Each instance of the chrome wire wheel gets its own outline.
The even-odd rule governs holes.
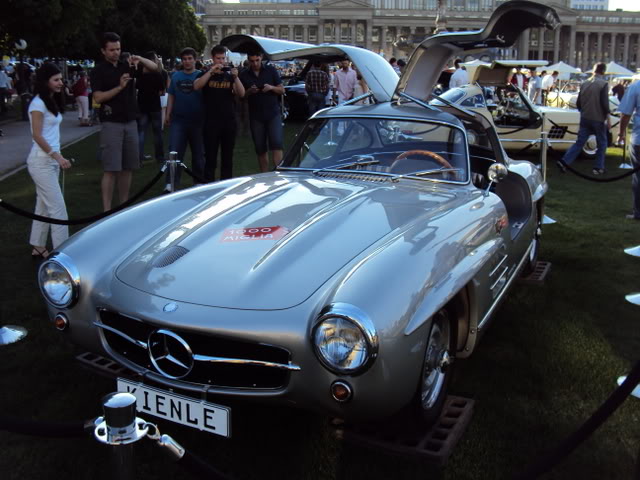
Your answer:
[[[595,135],[590,135],[585,144],[583,148],[583,153],[585,157],[591,158],[595,156],[597,151],[597,143]]]
[[[449,317],[447,311],[443,309],[436,313],[433,318],[431,330],[428,338],[421,381],[420,398],[421,406],[424,411],[430,411],[439,404],[446,390],[447,368],[451,362],[449,351],[451,343],[451,331]]]

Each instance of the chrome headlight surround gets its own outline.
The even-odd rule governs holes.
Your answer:
[[[370,368],[377,357],[379,345],[379,339],[373,323],[367,315],[360,309],[350,304],[342,303],[334,303],[325,307],[321,312],[311,332],[311,338],[316,356],[327,369],[335,373],[342,375],[360,375]],[[318,340],[317,336],[321,331],[322,328],[331,322],[335,322],[338,320],[346,322],[356,329],[362,337],[362,341],[366,344],[366,352],[364,358],[360,360],[358,364],[351,366],[341,366],[332,361],[328,358]]]
[[[49,304],[57,308],[70,308],[77,302],[80,291],[80,278],[79,273],[69,256],[59,252],[46,259],[41,265],[38,271],[38,280],[40,291]],[[63,294],[53,297],[50,282],[58,282],[58,288],[62,288]]]

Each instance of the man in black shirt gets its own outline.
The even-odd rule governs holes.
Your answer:
[[[261,172],[266,172],[268,168],[268,151],[271,150],[274,163],[277,168],[282,159],[282,140],[283,136],[281,114],[280,99],[284,92],[284,88],[279,73],[272,65],[262,65],[262,53],[250,53],[248,57],[249,67],[240,74],[240,79],[245,87],[248,100],[250,119],[250,128],[256,151]]]
[[[101,52],[106,60],[93,69],[91,80],[94,101],[101,105],[99,116],[102,126],[100,134],[100,156],[104,172],[101,184],[103,207],[106,212],[111,209],[114,187],[117,182],[120,204],[128,200],[133,169],[139,168],[138,137],[136,118],[137,114],[136,95],[133,79],[135,69],[140,63],[150,71],[157,71],[157,65],[151,61],[132,54],[128,62],[120,61],[120,37],[111,31],[103,35]]]
[[[166,89],[166,83],[161,73],[157,71],[153,72],[149,71],[150,70],[140,64],[136,73],[136,86],[138,94],[137,98],[138,104],[138,115],[137,120],[139,143],[139,158],[142,163],[144,156],[144,148],[146,131],[149,124],[151,124],[153,133],[155,157],[158,163],[164,162],[164,154],[162,130],[161,115],[161,95],[163,95]],[[157,57],[154,51],[146,53],[143,57],[157,64]]]
[[[238,77],[238,72],[236,68],[226,66],[226,48],[219,45],[212,48],[211,53],[213,64],[208,71],[194,82],[194,90],[203,90],[205,109],[205,127],[204,131],[205,143],[205,181],[210,182],[215,181],[215,174],[217,163],[218,149],[221,154],[221,162],[220,179],[223,180],[232,178],[233,153],[237,131],[234,94],[241,98],[245,95],[245,90]]]

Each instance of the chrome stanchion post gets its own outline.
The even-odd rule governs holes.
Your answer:
[[[170,191],[173,193],[176,189],[176,168],[178,167],[177,152],[172,150],[169,154],[169,165]]]
[[[112,477],[121,480],[133,480],[133,444],[147,435],[149,427],[145,421],[136,417],[136,397],[129,393],[116,392],[105,396],[103,400],[103,408],[104,416],[97,419],[94,435],[99,442],[112,446]]]
[[[540,141],[540,162],[542,170],[543,179],[546,183],[547,178],[548,164],[548,132],[543,130],[541,133],[539,143]],[[552,224],[557,223],[556,221],[545,214],[542,220],[542,224]],[[545,126],[545,117],[543,113],[542,117],[542,121],[543,129]]]

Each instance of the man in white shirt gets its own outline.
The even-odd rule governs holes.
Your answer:
[[[355,71],[350,68],[350,62],[344,59],[341,63],[341,69],[335,72],[334,77],[335,88],[338,98],[338,104],[343,103],[353,98],[355,88],[357,81],[357,75]]]
[[[541,104],[542,79],[541,74],[538,74],[535,70],[531,70],[531,77],[528,83],[528,90],[529,98],[534,104],[539,105]],[[543,70],[542,74],[546,73]]]
[[[469,83],[469,77],[467,72],[465,68],[461,64],[461,59],[456,59],[454,63],[456,70],[451,77],[449,83],[449,89],[459,87],[465,85]]]
[[[545,76],[542,81],[543,104],[546,104],[547,95],[553,88],[559,73],[557,70],[552,73]]]
[[[4,115],[7,111],[7,101],[10,97],[9,91],[12,89],[12,82],[10,78],[4,70],[4,66],[0,63],[0,115]]]

